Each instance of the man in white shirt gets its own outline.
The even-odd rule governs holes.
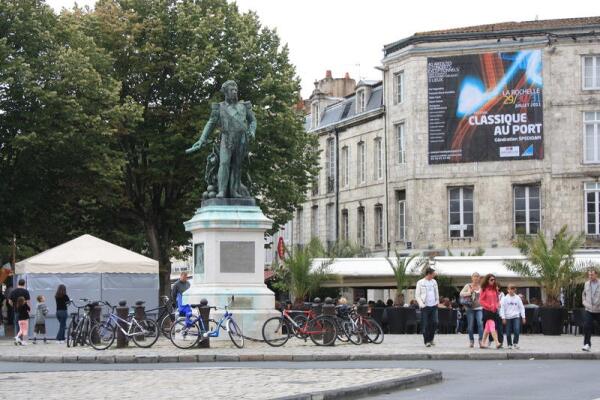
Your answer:
[[[582,293],[582,302],[585,308],[584,315],[584,345],[582,348],[583,351],[591,351],[591,337],[593,329],[593,321],[600,323],[600,282],[598,279],[598,273],[595,268],[591,268],[588,272],[589,281],[585,282],[584,289]]]
[[[439,302],[439,293],[437,283],[435,279],[435,269],[428,267],[425,271],[425,277],[419,280],[416,285],[415,296],[421,310],[421,329],[426,347],[431,347],[434,343],[434,337],[438,319],[437,307]]]

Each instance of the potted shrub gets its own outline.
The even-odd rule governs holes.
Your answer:
[[[567,234],[567,226],[563,226],[555,236],[550,246],[545,236],[541,231],[536,236],[518,236],[514,243],[522,255],[526,256],[526,261],[512,261],[505,264],[508,269],[515,272],[524,277],[531,278],[541,286],[545,292],[546,300],[544,306],[540,308],[540,312],[542,327],[542,333],[548,335],[560,335],[562,331],[562,326],[564,310],[560,307],[560,300],[561,288],[565,288],[572,284],[579,271],[574,259],[574,251],[584,243],[584,234],[572,235]]]
[[[299,247],[295,248],[292,253],[287,252],[282,265],[275,270],[275,281],[273,284],[277,289],[289,292],[290,296],[293,300],[306,300],[308,296],[315,293],[323,282],[332,278],[332,276],[329,272],[329,267],[332,261],[331,259],[323,262],[315,268],[312,267],[313,261],[317,254],[322,251],[322,246],[315,241],[311,241],[310,245],[303,248]]]

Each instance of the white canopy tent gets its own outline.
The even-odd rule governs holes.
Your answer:
[[[36,297],[41,294],[45,296],[49,312],[47,320],[47,328],[50,337],[55,334],[58,326],[55,316],[55,307],[54,294],[59,284],[64,284],[67,288],[67,293],[71,299],[81,305],[80,298],[108,301],[115,306],[120,300],[126,300],[129,306],[140,300],[146,301],[146,309],[156,308],[158,301],[159,280],[158,271],[158,262],[154,260],[87,234],[17,263],[16,264],[17,279],[24,278],[32,300],[32,316],[35,315]],[[70,307],[69,312],[75,312],[76,308]]]

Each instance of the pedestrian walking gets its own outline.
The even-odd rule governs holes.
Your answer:
[[[12,290],[8,296],[8,302],[13,311],[13,315],[14,327],[16,333],[19,327],[18,323],[19,319],[17,301],[19,297],[23,297],[30,308],[31,306],[30,297],[30,293],[25,287],[26,281],[21,278],[17,283],[18,287]],[[15,336],[15,341],[17,341],[18,336],[19,335]]]
[[[65,337],[66,324],[68,316],[67,310],[67,306],[70,301],[68,294],[67,296],[66,286],[60,283],[55,294],[56,308],[56,317],[59,322],[59,327],[58,332],[56,338],[57,343],[60,344],[64,343]]]
[[[48,313],[48,309],[45,301],[45,297],[42,295],[38,295],[36,299],[37,301],[34,330],[34,342],[35,344],[38,338],[38,335],[42,335],[44,342],[46,342],[46,330],[45,319]]]
[[[503,297],[501,301],[500,314],[505,331],[508,349],[519,349],[519,337],[521,329],[521,323],[526,324],[525,309],[521,299],[516,293],[516,288],[514,284],[509,284],[508,289],[508,294]]]
[[[182,296],[184,292],[190,288],[190,282],[188,282],[188,272],[181,272],[178,280],[173,284],[171,292],[171,299],[173,303],[174,307],[177,307],[177,297],[180,293]]]
[[[439,294],[437,282],[434,278],[435,276],[435,269],[428,267],[425,271],[425,277],[419,280],[416,285],[415,296],[421,310],[421,328],[425,346],[428,347],[435,345],[434,339],[438,318],[438,312]]]
[[[498,340],[498,334],[496,328],[496,322],[499,305],[499,298],[498,287],[496,283],[496,277],[492,274],[487,274],[484,278],[481,287],[480,299],[479,300],[483,310],[484,335],[482,340],[483,344],[482,348],[488,348],[487,341],[491,334],[497,349],[502,346]]]
[[[585,308],[584,315],[584,344],[581,350],[589,352],[591,349],[591,337],[593,329],[593,321],[600,323],[600,283],[598,280],[598,271],[594,268],[588,269],[588,281],[585,282],[584,289],[582,295],[582,302]]]
[[[31,310],[24,296],[21,296],[17,298],[16,306],[18,314],[18,322],[19,330],[16,336],[15,341],[15,345],[28,345],[27,340],[29,324],[29,313]]]
[[[481,289],[480,282],[481,278],[479,272],[474,272],[471,276],[471,282],[464,286],[460,293],[460,303],[465,307],[467,322],[467,329],[470,347],[474,347],[474,330],[476,326],[477,328],[479,346],[482,347],[483,329],[483,310],[480,304],[479,300]]]

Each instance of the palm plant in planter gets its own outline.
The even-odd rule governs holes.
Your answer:
[[[315,255],[316,248],[318,252],[318,246],[314,245],[303,248],[297,247],[292,253],[286,252],[286,256],[281,266],[275,270],[276,279],[274,285],[277,289],[288,291],[292,298],[305,300],[310,295],[315,293],[323,282],[332,278],[332,274],[329,271],[329,266],[333,260],[328,260],[323,262],[315,268],[312,268],[313,260],[319,255]]]
[[[386,260],[389,264],[394,274],[394,278],[396,283],[396,289],[397,289],[395,302],[397,303],[400,295],[404,289],[406,289],[410,280],[410,272],[408,268],[411,263],[419,254],[416,253],[408,257],[403,256],[395,250],[395,262],[391,259],[386,256]]]
[[[518,236],[513,245],[518,248],[521,254],[526,257],[526,261],[519,261],[515,260],[505,263],[506,267],[524,277],[530,278],[535,281],[544,289],[546,297],[545,307],[540,308],[543,333],[559,335],[562,330],[563,311],[560,307],[560,300],[561,288],[565,288],[572,284],[575,278],[579,273],[579,269],[574,260],[574,251],[584,243],[584,234],[574,235],[567,234],[567,227],[565,224],[554,237],[551,246],[547,241],[545,235],[541,232],[534,236]]]

